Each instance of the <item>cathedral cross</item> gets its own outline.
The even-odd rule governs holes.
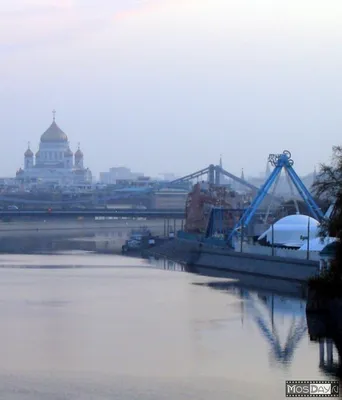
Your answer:
[[[56,111],[54,110],[52,111],[53,115],[53,121],[55,121],[55,117]]]

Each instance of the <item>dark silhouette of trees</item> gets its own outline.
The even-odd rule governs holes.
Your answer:
[[[330,270],[326,274],[324,278],[334,284],[339,286],[342,294],[342,211],[342,146],[334,146],[332,159],[330,165],[322,164],[319,172],[313,185],[313,189],[317,196],[317,197],[334,205],[334,209],[330,218],[322,222],[321,227],[321,236],[328,236],[337,237],[335,258],[331,264]]]

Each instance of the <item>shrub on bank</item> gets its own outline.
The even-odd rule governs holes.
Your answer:
[[[337,262],[335,259],[331,264],[330,268],[323,271],[317,276],[313,277],[309,279],[308,284],[309,289],[314,290],[317,295],[327,298],[342,298],[342,278],[338,271],[340,270],[337,266]]]
[[[316,278],[312,278],[309,282],[309,289],[314,290],[318,296],[320,296],[326,298],[338,298],[342,299],[342,285],[329,277],[322,277],[320,276]]]

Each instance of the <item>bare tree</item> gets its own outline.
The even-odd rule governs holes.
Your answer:
[[[333,146],[333,154],[332,158],[331,165],[322,164],[320,167],[320,170],[313,185],[313,189],[318,197],[332,201],[336,200],[337,197],[341,194],[342,190],[342,146]]]
[[[328,201],[335,206],[330,218],[324,221],[321,225],[321,235],[324,236],[329,235],[337,238],[336,247],[336,254],[335,259],[332,263],[328,275],[334,282],[342,285],[342,146],[334,146],[332,159],[330,165],[322,164],[319,172],[313,185],[313,189],[318,197],[327,201]]]

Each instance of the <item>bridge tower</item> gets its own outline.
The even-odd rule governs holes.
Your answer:
[[[221,168],[220,166],[216,166],[215,169],[215,185],[220,185],[221,181]]]
[[[210,184],[214,184],[216,179],[214,178],[216,178],[215,173],[216,173],[216,169],[214,165],[212,163],[210,166],[209,164],[208,173],[208,183]]]

